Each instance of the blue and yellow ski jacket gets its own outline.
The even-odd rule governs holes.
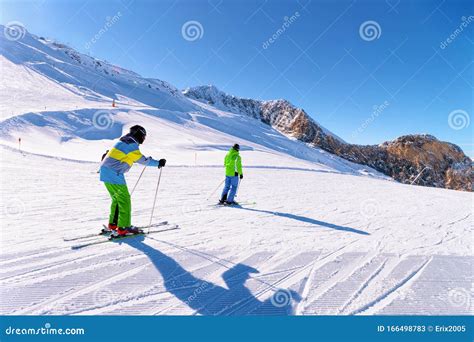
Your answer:
[[[100,172],[100,181],[112,184],[126,184],[124,173],[128,172],[133,164],[136,162],[153,167],[158,167],[158,161],[150,157],[143,156],[139,150],[139,145],[134,138],[127,134],[121,138],[107,154],[101,163]]]

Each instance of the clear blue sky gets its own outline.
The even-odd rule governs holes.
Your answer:
[[[473,113],[473,72],[474,16],[474,2],[466,0],[407,1],[403,0],[315,1],[225,1],[221,0],[157,1],[124,0],[108,1],[17,1],[1,1],[1,24],[19,20],[32,33],[65,42],[80,51],[135,71],[147,77],[163,79],[180,88],[204,84],[213,84],[231,94],[243,97],[266,99],[284,98],[304,109],[321,124],[349,142],[364,144],[378,143],[408,133],[428,133],[460,145],[467,154],[473,156],[473,124],[466,126],[464,119],[470,120]],[[191,41],[183,38],[182,26],[189,21],[197,21],[203,28],[202,35]],[[376,38],[365,32],[359,29],[367,21],[375,21]],[[90,41],[106,24],[109,19],[115,23],[94,42]],[[374,106],[384,106],[374,115]],[[462,110],[451,115],[452,120],[449,124],[449,114],[456,110]],[[444,42],[451,34],[454,38],[448,43]],[[268,41],[272,36],[277,37],[272,43]]]

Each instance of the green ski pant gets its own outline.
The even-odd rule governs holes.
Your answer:
[[[119,184],[113,184],[105,182],[105,185],[112,199],[111,209],[110,210],[109,223],[117,225],[120,227],[131,227],[131,198],[128,189],[127,185]]]

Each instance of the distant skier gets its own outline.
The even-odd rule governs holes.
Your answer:
[[[225,185],[220,199],[218,204],[229,205],[239,205],[234,200],[239,184],[239,178],[243,180],[242,163],[241,157],[239,153],[240,149],[239,144],[235,144],[229,151],[225,157],[224,162],[226,178],[225,179]]]
[[[118,235],[127,235],[136,234],[140,232],[137,228],[131,225],[131,199],[125,179],[124,174],[129,171],[133,163],[137,162],[148,166],[161,168],[165,166],[166,160],[164,159],[156,160],[150,157],[143,156],[139,150],[139,144],[143,143],[146,137],[146,131],[142,126],[136,125],[130,128],[130,132],[121,138],[106,155],[101,164],[100,171],[100,179],[105,185],[112,199],[108,228],[112,231],[116,231]]]

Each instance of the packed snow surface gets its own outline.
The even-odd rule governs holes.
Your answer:
[[[416,187],[365,177],[300,168],[272,167],[246,168],[237,199],[243,203],[242,208],[213,207],[217,194],[206,200],[222,178],[222,168],[208,166],[171,166],[163,169],[154,222],[166,220],[181,227],[177,230],[72,250],[72,246],[103,237],[68,242],[63,240],[97,232],[106,221],[110,198],[97,178],[97,164],[71,161],[19,153],[8,149],[2,149],[2,194],[4,208],[0,263],[1,314],[253,314],[470,314],[468,296],[472,282],[471,193]],[[149,222],[158,173],[158,169],[147,169],[133,197],[133,224],[144,225]],[[128,176],[129,184],[134,184],[142,167],[134,167]]]

